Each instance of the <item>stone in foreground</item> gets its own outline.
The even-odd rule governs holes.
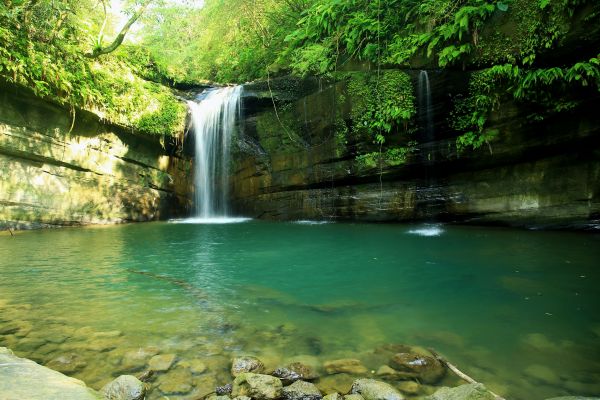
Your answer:
[[[39,399],[50,400],[99,400],[103,399],[100,394],[89,388],[82,382],[76,379],[68,377],[58,372],[42,366],[30,360],[17,357],[8,348],[0,347],[0,399],[7,400]]]
[[[426,398],[426,400],[495,400],[494,395],[487,390],[484,385],[478,383],[473,384],[467,384],[452,388],[444,387],[435,392],[434,394]]]
[[[321,400],[323,397],[321,393],[317,387],[313,384],[308,382],[302,381],[297,381],[287,387],[283,388],[283,395],[284,399],[289,400]]]
[[[443,365],[436,358],[420,354],[412,353],[399,353],[394,355],[390,361],[390,366],[396,370],[406,374],[408,376],[416,378],[425,383],[432,384],[437,382],[445,375],[446,371]]]
[[[294,382],[300,380],[312,380],[318,378],[318,375],[307,365],[303,364],[299,362],[294,362],[284,367],[280,367],[275,370],[272,375],[277,377],[288,383]]]
[[[232,397],[247,396],[257,400],[272,400],[281,397],[283,385],[280,379],[267,375],[248,373],[244,373],[237,376],[233,382]]]
[[[134,376],[128,375],[122,375],[117,378],[106,385],[102,388],[101,392],[107,400],[143,400],[147,389],[144,384]]]
[[[403,396],[400,392],[390,385],[384,382],[371,379],[357,379],[353,384],[351,391],[352,394],[359,394],[366,400],[404,400]]]
[[[250,356],[242,356],[233,358],[232,362],[231,371],[230,371],[232,376],[236,377],[241,374],[249,372],[259,374],[264,371],[264,365],[258,358]]]

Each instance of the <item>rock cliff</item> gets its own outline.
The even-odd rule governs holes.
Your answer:
[[[367,166],[359,157],[367,151],[378,151],[372,140],[349,133],[356,123],[355,104],[362,101],[351,87],[353,76],[331,82],[316,79],[300,80],[286,78],[246,85],[244,93],[244,118],[240,124],[231,193],[234,207],[239,214],[266,219],[320,219],[374,221],[453,221],[534,227],[583,229],[597,227],[600,217],[600,121],[598,96],[591,97],[575,110],[542,120],[532,120],[524,110],[511,103],[502,104],[491,117],[490,128],[499,131],[494,140],[478,149],[458,152],[455,144],[457,133],[451,129],[453,102],[465,93],[470,72],[454,71],[429,71],[435,137],[428,137],[417,121],[411,138],[397,138],[392,140],[413,140],[417,143],[398,162]],[[408,90],[419,100],[417,90],[419,71],[401,71],[411,77]],[[273,107],[272,92],[277,108]],[[367,75],[376,72],[360,72]]]
[[[161,137],[140,134],[119,126],[107,124],[94,114],[76,110],[74,119],[69,109],[36,97],[26,89],[0,82],[0,229],[25,229],[30,228],[145,221],[186,214],[190,203],[191,161],[173,155],[172,143],[161,143]]]

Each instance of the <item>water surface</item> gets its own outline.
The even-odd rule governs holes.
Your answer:
[[[532,400],[571,394],[600,395],[600,301],[598,261],[600,256],[599,235],[448,226],[286,223],[248,222],[233,224],[196,224],[156,223],[94,228],[20,233],[14,237],[0,235],[0,328],[16,321],[32,328],[25,338],[7,333],[0,340],[0,345],[10,345],[18,354],[46,364],[63,354],[77,354],[83,363],[71,374],[98,388],[121,370],[125,353],[148,346],[157,346],[162,353],[176,353],[179,360],[202,359],[209,367],[207,372],[193,379],[196,387],[228,383],[227,366],[231,353],[257,354],[267,365],[276,366],[296,356],[322,361],[345,357],[359,358],[371,369],[378,369],[370,355],[376,347],[391,343],[404,343],[434,348],[471,376],[511,399]],[[55,338],[36,348],[35,338]],[[119,331],[123,334],[112,337],[109,331]]]

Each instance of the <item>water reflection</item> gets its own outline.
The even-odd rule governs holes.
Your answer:
[[[420,226],[337,224],[311,225],[250,222],[230,225],[165,223],[27,233],[0,239],[0,256],[3,274],[0,283],[0,328],[17,321],[20,329],[0,339],[19,354],[54,366],[60,356],[75,354],[80,362],[65,368],[67,373],[98,387],[117,374],[130,372],[131,352],[176,354],[176,361],[170,375],[197,358],[207,365],[207,371],[194,377],[188,396],[196,396],[201,388],[230,381],[227,371],[230,355],[239,352],[256,354],[272,367],[298,357],[322,363],[330,359],[355,357],[376,371],[382,364],[372,351],[384,343],[408,343],[434,347],[467,372],[507,397],[525,400],[571,394],[598,395],[600,378],[600,320],[596,310],[600,300],[597,285],[600,274],[595,265],[600,253],[597,237],[573,234],[539,233],[492,229],[439,227],[444,233],[435,238],[404,234],[424,228]],[[160,394],[159,379],[155,395]]]

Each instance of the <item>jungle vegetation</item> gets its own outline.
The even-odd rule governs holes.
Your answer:
[[[72,106],[93,110],[114,122],[132,126],[151,134],[171,134],[181,130],[185,107],[173,95],[169,87],[204,82],[239,83],[287,74],[320,76],[335,80],[354,63],[360,62],[370,70],[417,69],[452,69],[473,71],[468,95],[457,101],[453,127],[457,132],[458,149],[477,148],[491,141],[497,132],[488,128],[488,118],[506,100],[529,104],[536,111],[531,117],[540,119],[576,108],[582,99],[600,93],[600,3],[594,0],[205,0],[1,0],[0,5],[0,74],[4,79],[30,87],[38,94]],[[374,142],[384,144],[387,136],[414,116],[414,101],[392,99],[369,110],[367,124]],[[578,47],[567,53],[558,51],[571,45]]]

